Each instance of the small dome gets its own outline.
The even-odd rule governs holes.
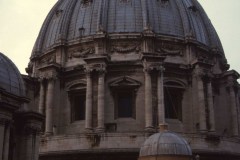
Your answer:
[[[158,133],[151,136],[146,140],[144,144],[141,148],[140,153],[140,157],[151,156],[161,156],[165,155],[174,156],[192,156],[192,152],[190,147],[186,141],[185,139],[174,133],[169,131],[164,131],[159,133]]]
[[[25,96],[25,89],[22,77],[19,71],[15,65],[11,60],[1,53],[0,54],[0,89],[2,89],[8,92],[17,96]]]

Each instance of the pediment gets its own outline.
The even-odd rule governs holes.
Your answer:
[[[136,80],[129,77],[123,76],[125,77],[122,77],[113,81],[110,83],[110,87],[138,87],[142,84],[140,82]]]
[[[81,90],[86,88],[86,82],[84,81],[75,81],[67,85],[67,87],[68,91]]]

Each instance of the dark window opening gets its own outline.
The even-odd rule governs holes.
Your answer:
[[[117,91],[115,95],[115,104],[116,116],[114,117],[119,118],[134,118],[134,100],[133,102],[134,98],[133,91],[129,90],[131,91],[127,90],[129,91]]]
[[[79,94],[74,94],[72,97],[72,121],[85,120],[85,103],[86,95],[82,93],[77,93]]]
[[[181,121],[182,121],[182,104],[183,90],[179,88],[174,88],[166,86],[165,88],[164,86],[164,93],[165,111],[165,117],[169,119],[177,119]]]

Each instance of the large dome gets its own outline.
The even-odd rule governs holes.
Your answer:
[[[216,48],[223,54],[221,43],[215,30],[206,14],[200,4],[195,0],[59,0],[48,15],[41,29],[32,54],[32,58],[45,53],[60,45],[69,45],[78,43],[81,37],[90,37],[96,35],[99,31],[104,32],[110,37],[116,35],[133,33],[141,35],[146,30],[151,30],[158,37],[168,38],[170,40],[187,41],[189,39],[195,43],[206,46],[210,48]]]
[[[4,55],[1,52],[0,55],[0,89],[3,89],[8,92],[15,95],[20,96],[25,96],[25,89],[22,77],[19,71],[12,61]]]

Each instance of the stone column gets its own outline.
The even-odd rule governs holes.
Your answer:
[[[153,122],[153,115],[152,111],[153,113],[152,106],[152,91],[151,76],[149,72],[149,70],[145,69],[145,130],[147,131],[151,131],[153,128],[152,124]]]
[[[39,113],[44,114],[44,109],[45,95],[45,90],[43,80],[40,80],[40,87],[39,102]]]
[[[237,108],[238,122],[238,128],[239,132],[237,133],[240,133],[240,109],[239,96],[239,89],[238,92],[236,96]]]
[[[39,152],[39,143],[40,139],[39,138],[40,128],[33,125],[27,125],[26,127],[25,125],[24,138],[25,143],[21,145],[25,145],[20,147],[26,148],[23,151],[23,153],[21,153],[24,160],[38,160]]]
[[[54,93],[54,79],[52,78],[48,80],[47,92],[46,103],[46,115],[45,134],[48,135],[52,135],[53,133],[53,109]]]
[[[213,100],[212,85],[210,80],[207,84],[207,94],[208,100],[207,98],[208,103],[209,115],[210,131],[211,132],[215,132],[215,118],[214,107]]]
[[[164,69],[161,65],[161,69],[160,67],[157,81],[158,82],[157,85],[158,89],[157,87],[158,99],[158,121],[159,125],[164,125],[165,123],[165,112],[164,97],[164,89],[163,74]]]
[[[86,114],[85,127],[86,131],[91,131],[92,129],[92,82],[91,73],[90,71],[86,71],[87,84],[86,93]]]
[[[2,118],[0,120],[0,160],[8,160],[9,154],[9,148],[10,128],[10,124],[8,119]]]
[[[105,72],[103,71],[99,71],[98,86],[98,122],[97,131],[100,132],[104,132],[105,127],[104,124],[104,120],[105,104],[105,89],[104,91],[105,85]]]
[[[199,126],[200,132],[204,132],[203,133],[207,131],[206,120],[205,100],[204,91],[204,85],[202,79],[203,78],[199,75],[198,77],[197,75],[197,84],[198,100],[198,104],[197,104],[199,107]]]
[[[3,160],[8,160],[9,158],[9,149],[10,135],[10,124],[8,121],[5,125],[5,133],[4,140],[5,138],[4,143],[4,151]]]
[[[235,92],[233,87],[231,87],[233,86],[229,87],[230,99],[231,110],[232,126],[232,131],[234,136],[238,136],[239,135],[238,124],[238,120],[236,101],[236,97]]]
[[[3,160],[4,149],[4,145],[5,131],[5,119],[0,119],[0,160]]]

